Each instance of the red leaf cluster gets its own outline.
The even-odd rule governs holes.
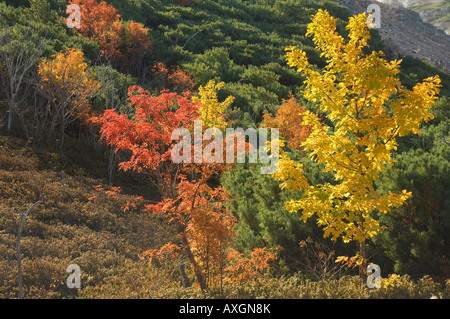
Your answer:
[[[192,102],[188,94],[182,95],[165,92],[155,97],[149,92],[138,86],[129,87],[129,105],[135,109],[134,119],[130,119],[126,114],[120,114],[114,110],[107,110],[99,117],[92,118],[92,122],[100,124],[103,138],[111,145],[116,145],[116,149],[131,152],[130,160],[120,163],[120,168],[125,170],[133,169],[140,172],[144,169],[151,171],[157,171],[163,162],[170,163],[172,145],[171,132],[180,126],[190,128],[197,115],[197,108]]]
[[[236,256],[231,249],[235,235],[233,227],[237,221],[229,212],[225,205],[230,196],[224,188],[212,186],[211,180],[219,176],[226,168],[228,164],[210,163],[174,164],[171,157],[172,148],[175,144],[171,137],[172,131],[180,126],[192,130],[192,125],[199,115],[199,103],[193,102],[189,93],[180,94],[163,91],[157,96],[153,96],[147,91],[138,86],[129,87],[129,102],[134,111],[134,115],[119,114],[114,110],[107,110],[100,116],[93,118],[92,121],[99,124],[103,138],[111,145],[115,145],[117,149],[129,153],[129,159],[118,165],[123,170],[131,169],[148,175],[163,198],[159,203],[145,206],[150,214],[165,214],[178,231],[179,243],[168,243],[160,248],[147,251],[142,255],[150,260],[164,258],[182,252],[189,259],[200,287],[203,291],[218,281],[222,284],[226,270],[229,277],[238,276],[236,280],[240,282],[245,279],[238,277],[243,274],[242,267],[247,267],[248,271],[244,277],[251,279],[269,267],[268,262],[274,258],[271,252],[255,251],[250,257]],[[122,207],[126,210],[136,207],[134,202],[126,204]]]

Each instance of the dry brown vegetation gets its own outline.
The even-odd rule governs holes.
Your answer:
[[[26,217],[21,239],[24,298],[199,298],[204,296],[196,285],[183,289],[178,268],[179,260],[173,259],[150,265],[139,256],[142,251],[158,247],[172,239],[174,233],[160,216],[151,217],[142,205],[124,213],[121,206],[134,197],[130,194],[141,194],[148,201],[155,193],[136,177],[119,172],[115,181],[124,191],[114,199],[99,191],[93,199],[96,185],[109,189],[106,183],[106,166],[89,162],[97,153],[77,141],[69,141],[68,157],[72,160],[64,165],[64,179],[57,152],[26,144],[25,140],[0,136],[0,298],[18,298],[16,244],[16,237],[20,216],[18,211],[25,211],[40,195],[45,204],[39,205]],[[447,299],[450,294],[450,284],[437,284],[428,277],[415,281],[406,276],[391,280],[388,288],[371,290],[364,286],[356,276],[345,276],[324,281],[309,280],[302,272],[291,276],[275,277],[268,274],[248,284],[226,287],[222,292],[211,290],[206,297],[245,298],[427,298],[434,296]],[[81,289],[70,289],[66,287],[67,266],[74,263],[81,267]],[[187,268],[187,275],[193,280],[194,273]]]
[[[104,179],[87,177],[87,172],[82,168],[93,154],[86,150],[78,149],[76,159],[65,167],[64,179],[56,153],[28,146],[24,147],[25,141],[8,137],[0,137],[0,272],[0,298],[16,298],[18,292],[17,281],[16,236],[20,216],[18,211],[25,211],[36,199],[39,187],[44,205],[39,205],[26,217],[21,240],[24,298],[50,298],[73,297],[85,290],[94,291],[99,287],[115,284],[128,286],[118,290],[127,297],[138,293],[129,291],[149,283],[149,276],[145,262],[137,256],[143,250],[161,245],[161,241],[170,238],[170,230],[159,221],[160,217],[151,217],[142,208],[125,213],[120,209],[130,196],[123,194],[119,195],[119,201],[101,194],[90,200],[96,185],[103,185]],[[68,275],[65,271],[68,265],[73,263],[78,264],[82,270],[82,290],[78,292],[67,288],[65,282]],[[137,289],[140,297],[150,297],[148,289]],[[86,166],[94,173],[101,174],[103,167]],[[116,283],[119,277],[122,283]],[[141,184],[141,191],[145,191]]]

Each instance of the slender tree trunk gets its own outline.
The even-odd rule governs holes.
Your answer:
[[[18,231],[17,236],[17,252],[16,257],[17,255],[18,273],[18,290],[19,288],[18,297],[19,299],[23,299],[23,291],[22,286],[23,288],[22,279],[22,274],[21,253],[21,249],[20,244],[23,226],[24,224],[25,214],[21,212],[20,215],[20,219]]]
[[[202,291],[206,291],[207,287],[204,275],[195,259],[194,255],[193,255],[191,250],[187,239],[185,235],[183,235],[182,238],[182,242],[187,256],[194,269],[194,272],[196,276],[198,282]]]
[[[59,158],[62,164],[63,160],[63,151],[65,131],[65,125],[64,120],[61,124],[61,130],[60,143],[59,154]]]
[[[363,259],[363,261],[361,265],[360,264],[359,274],[363,284],[365,284],[367,279],[367,259],[366,242],[364,239],[361,243],[360,241],[360,255]]]
[[[117,146],[113,145],[110,149],[109,151],[108,168],[108,183],[109,185],[112,183],[112,179],[115,166],[116,156],[117,155],[116,152]]]
[[[187,275],[186,276],[185,267],[186,264],[184,262],[180,262],[182,263],[179,263],[179,269],[182,282],[182,284],[183,288],[187,288],[187,287],[191,286],[191,283]]]
[[[191,250],[190,245],[185,233],[186,229],[184,228],[185,226],[181,226],[180,231],[181,235],[182,245],[188,258],[194,269],[194,272],[197,279],[197,281],[200,287],[203,292],[206,292],[207,288],[207,284],[206,281],[205,276],[197,262]],[[196,189],[192,199],[191,209],[193,209],[197,193],[200,186],[199,182]],[[186,219],[188,217],[186,215],[185,217]]]
[[[8,118],[7,127],[8,132],[11,132],[14,120],[14,102],[15,98],[16,97],[12,96],[10,101],[9,110]]]
[[[9,110],[8,119],[7,128],[8,132],[10,132],[12,128],[13,122],[14,117],[13,116],[14,112],[13,114],[13,110],[11,107]]]

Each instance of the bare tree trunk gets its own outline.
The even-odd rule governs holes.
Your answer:
[[[183,288],[187,288],[187,287],[191,286],[191,283],[187,275],[186,276],[185,268],[186,264],[184,262],[180,262],[182,263],[179,263],[179,267],[182,284]]]
[[[65,124],[63,119],[63,122],[61,124],[61,131],[60,142],[59,153],[59,157],[61,164],[63,161],[63,152],[65,129]]]
[[[367,279],[367,255],[366,246],[366,242],[365,240],[361,242],[360,243],[360,255],[363,259],[363,261],[360,266],[359,270],[359,274],[363,284],[365,284]]]
[[[24,221],[26,217],[37,204],[42,204],[43,202],[44,201],[40,200],[36,202],[27,210],[27,212],[26,213],[20,212],[20,220],[17,235],[17,252],[18,274],[18,283],[19,293],[18,297],[19,299],[23,299],[23,291],[22,274],[21,253],[21,248],[20,244],[22,232],[24,224]]]
[[[108,168],[108,184],[110,184],[112,183],[112,179],[115,166],[116,158],[117,154],[116,153],[117,146],[113,145],[109,151]]]
[[[7,128],[9,133],[12,129],[14,120],[15,106],[27,95],[26,92],[22,92],[24,82],[28,73],[38,62],[43,52],[44,47],[50,41],[45,38],[36,43],[32,38],[31,29],[28,29],[21,39],[13,36],[12,37],[8,26],[1,26],[3,30],[0,33],[0,59],[5,63],[5,74],[9,81],[9,85],[6,89],[6,95],[8,96],[9,110]],[[30,44],[34,45],[33,50],[29,50]]]
[[[22,231],[24,223],[25,215],[24,213],[20,212],[20,219],[18,231],[17,236],[17,252],[16,257],[17,255],[18,273],[18,290],[19,288],[18,297],[19,299],[23,299],[23,293],[22,274],[21,253],[21,249],[20,244]]]
[[[12,132],[11,131],[13,125],[14,119],[14,102],[15,98],[11,97],[9,107],[9,112],[8,117],[7,128],[8,132]]]
[[[196,276],[197,280],[202,291],[205,292],[207,289],[207,287],[204,275],[195,259],[195,258],[190,248],[187,238],[183,235],[182,238],[182,242],[187,256],[194,269],[194,272]]]

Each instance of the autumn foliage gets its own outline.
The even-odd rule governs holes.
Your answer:
[[[180,67],[172,68],[168,68],[163,62],[158,62],[153,66],[152,71],[152,81],[155,86],[161,89],[170,89],[174,91],[179,93],[187,91],[192,91],[194,86],[191,76],[182,71]]]
[[[349,36],[348,42],[336,32],[336,19],[320,8],[308,27],[307,36],[312,36],[313,40],[328,64],[323,72],[316,71],[309,62],[304,51],[292,47],[286,48],[288,65],[297,69],[306,79],[303,94],[309,101],[317,103],[334,127],[326,126],[318,116],[309,111],[304,114],[302,124],[311,127],[311,132],[304,143],[311,159],[324,165],[324,171],[334,173],[334,183],[310,185],[303,173],[302,165],[294,163],[286,153],[280,154],[280,166],[275,178],[281,181],[281,186],[292,191],[301,190],[305,196],[300,199],[290,199],[285,206],[291,212],[301,212],[304,221],[316,215],[318,224],[324,227],[324,235],[335,239],[340,238],[346,243],[354,240],[361,245],[357,256],[361,262],[361,275],[364,279],[367,262],[366,240],[375,236],[380,230],[380,222],[371,215],[374,211],[384,214],[405,204],[412,195],[409,191],[380,193],[374,186],[380,174],[393,164],[392,151],[397,149],[396,137],[411,134],[421,134],[419,126],[434,117],[429,111],[439,92],[440,80],[438,76],[425,79],[410,90],[403,87],[398,77],[400,61],[385,61],[383,53],[374,51],[370,54],[364,54],[370,35],[366,24],[367,16],[363,14],[350,18],[348,26]]]
[[[450,298],[450,76],[443,62],[423,50],[414,56],[385,57],[383,40],[370,25],[366,14],[351,17],[345,7],[327,1],[237,0],[0,0],[0,298],[94,299],[99,298],[251,298],[413,298]],[[377,265],[374,279],[381,269],[381,289],[373,289],[365,278],[369,262]],[[229,312],[266,312],[267,308],[254,303],[225,309]],[[175,312],[194,313],[191,301]],[[67,272],[70,264],[80,266],[81,275]]]
[[[50,102],[54,119],[60,126],[60,157],[62,157],[64,137],[64,133],[68,123],[78,119],[86,122],[90,115],[90,103],[93,96],[95,96],[100,88],[100,84],[88,73],[88,66],[84,59],[83,53],[79,50],[70,48],[66,48],[66,50],[56,55],[52,56],[52,59],[41,61],[38,66],[38,72],[40,77],[39,90]]]
[[[122,71],[127,71],[132,73],[142,66],[142,61],[144,57],[149,51],[152,44],[148,36],[150,29],[146,28],[141,24],[133,21],[124,23],[120,20],[120,16],[117,12],[116,8],[104,1],[98,2],[95,0],[70,0],[68,4],[76,4],[80,6],[81,14],[81,27],[77,30],[81,35],[99,43],[101,57],[104,63],[110,63],[118,68]]]
[[[234,285],[239,285],[253,281],[259,276],[270,268],[270,262],[276,258],[276,252],[270,250],[266,248],[256,248],[251,252],[249,257],[247,257],[243,254],[232,248],[227,256],[228,260],[227,266],[224,271],[229,275],[225,277],[224,281],[229,284]]]
[[[172,161],[171,154],[174,143],[171,138],[171,133],[175,128],[182,127],[192,130],[194,122],[208,109],[209,118],[220,118],[224,109],[218,101],[215,91],[224,84],[211,82],[199,92],[200,97],[191,97],[188,93],[180,94],[164,91],[154,98],[148,91],[136,86],[129,89],[129,101],[135,109],[135,116],[130,119],[126,114],[119,114],[114,110],[107,110],[101,115],[91,120],[100,125],[103,138],[110,144],[116,146],[118,150],[130,153],[129,160],[120,163],[119,167],[124,170],[134,170],[148,175],[162,197],[160,202],[145,206],[150,214],[163,214],[169,218],[169,222],[176,225],[178,241],[168,243],[159,248],[146,251],[143,255],[150,261],[182,253],[189,260],[201,289],[206,290],[213,285],[222,285],[225,281],[232,282],[251,278],[262,270],[270,268],[267,261],[275,259],[275,253],[267,251],[267,255],[259,251],[249,257],[239,256],[231,250],[235,235],[233,227],[237,221],[225,207],[225,203],[230,200],[228,192],[223,187],[213,187],[210,181],[221,175],[227,164],[215,163],[184,163],[176,164]],[[239,279],[230,279],[243,275],[242,265],[249,265],[249,275]],[[213,122],[206,122],[204,128],[212,127]],[[130,203],[123,207],[128,209],[135,204]],[[232,101],[231,97],[226,100],[226,106]]]
[[[177,189],[179,195],[175,198],[166,197],[162,202],[147,208],[153,213],[162,213],[170,217],[172,223],[176,223],[179,229],[180,249],[183,248],[194,269],[197,280],[202,289],[206,289],[209,285],[219,269],[223,269],[227,250],[231,243],[234,236],[232,228],[235,222],[234,217],[230,216],[224,205],[228,197],[226,190],[220,187],[216,188],[211,188],[203,178],[195,181],[189,181],[182,177]],[[166,245],[160,249],[147,251],[144,255],[152,258],[154,254],[161,255],[161,249],[166,250]]]
[[[201,104],[200,111],[199,120],[208,128],[214,127],[223,130],[227,127],[227,124],[224,116],[224,112],[227,107],[231,105],[234,100],[232,96],[227,97],[223,102],[219,102],[217,96],[216,92],[224,86],[224,82],[217,83],[213,80],[210,80],[204,87],[202,86],[199,87],[199,93],[200,97],[194,97],[192,100]]]
[[[101,125],[102,136],[109,144],[117,146],[117,150],[128,151],[131,155],[129,160],[121,162],[119,167],[126,171],[131,169],[140,172],[146,171],[162,195],[172,192],[165,187],[174,183],[172,169],[177,167],[171,162],[171,151],[172,147],[171,132],[180,126],[190,128],[198,111],[188,95],[182,95],[172,92],[164,92],[154,98],[149,92],[137,86],[131,86],[129,90],[129,102],[135,110],[134,118],[130,119],[126,114],[120,114],[115,110],[106,110],[101,116],[93,118],[92,121]]]
[[[117,12],[116,8],[104,1],[97,2],[96,0],[70,0],[68,4],[75,4],[80,7],[82,22],[80,25],[79,32],[84,36],[97,41],[104,37],[106,33],[110,31],[111,25],[115,22],[119,20],[120,16]]]
[[[306,125],[301,125],[303,119],[303,115],[306,111],[305,107],[301,107],[294,96],[291,96],[288,100],[283,100],[281,105],[277,111],[277,115],[273,116],[270,114],[264,114],[264,126],[270,128],[279,128],[280,135],[283,137],[291,148],[299,150],[302,148],[302,144],[306,139],[311,131],[311,127]]]

